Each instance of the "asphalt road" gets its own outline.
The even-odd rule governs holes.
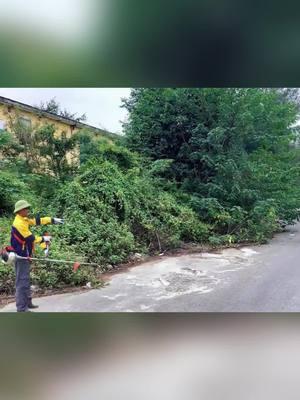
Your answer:
[[[300,223],[290,228],[287,232],[277,235],[269,244],[260,246],[246,247],[239,249],[228,249],[218,253],[204,253],[176,256],[163,256],[155,260],[146,262],[123,273],[114,275],[106,287],[81,293],[72,293],[39,298],[34,301],[41,306],[38,311],[45,312],[144,312],[148,311],[157,312],[275,312],[300,311]],[[15,311],[15,304],[10,304],[0,311]]]

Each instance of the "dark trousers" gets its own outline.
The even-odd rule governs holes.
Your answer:
[[[16,301],[17,311],[26,311],[31,298],[30,281],[30,261],[26,260],[16,260],[15,264],[16,280]]]

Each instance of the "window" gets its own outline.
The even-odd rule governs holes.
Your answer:
[[[5,128],[5,122],[2,120],[0,120],[0,130],[4,130]]]
[[[31,127],[31,120],[29,118],[23,117],[19,117],[19,122],[21,126],[22,127],[28,129],[32,128]]]

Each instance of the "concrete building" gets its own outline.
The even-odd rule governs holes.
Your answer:
[[[48,112],[44,111],[40,109],[17,101],[0,96],[0,129],[4,129],[13,134],[13,124],[17,122],[22,126],[27,129],[29,128],[36,129],[43,125],[50,124],[54,125],[58,136],[64,132],[68,138],[71,136],[77,131],[81,129],[86,129],[93,132],[98,135],[107,137],[112,139],[117,136],[117,135],[95,127],[78,121]]]

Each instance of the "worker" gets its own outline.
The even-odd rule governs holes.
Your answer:
[[[12,225],[11,236],[11,245],[17,255],[23,257],[28,257],[28,259],[16,259],[15,265],[16,279],[16,306],[18,312],[25,312],[38,307],[32,303],[32,299],[30,285],[30,258],[34,250],[34,245],[37,244],[41,246],[41,248],[46,249],[51,241],[51,235],[38,236],[34,236],[29,229],[30,226],[34,226],[51,224],[62,224],[65,222],[60,218],[42,217],[29,218],[29,210],[32,206],[25,200],[20,200],[15,204],[14,213],[16,215]]]

